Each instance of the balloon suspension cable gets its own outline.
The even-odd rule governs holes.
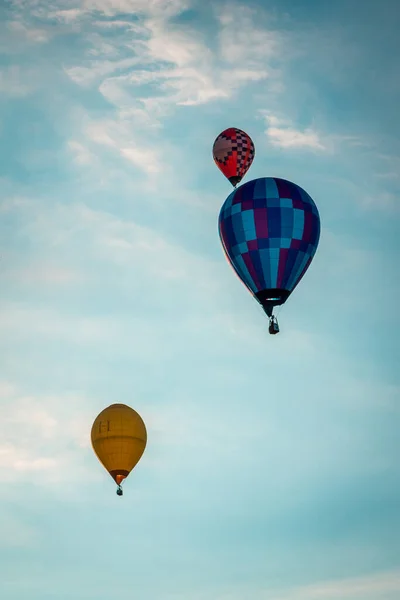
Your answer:
[[[122,496],[123,495],[123,491],[120,485],[118,485],[118,489],[117,489],[116,493],[118,496]]]

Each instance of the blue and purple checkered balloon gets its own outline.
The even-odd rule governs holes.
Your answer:
[[[271,316],[273,306],[283,304],[306,272],[317,249],[320,233],[320,222],[318,210],[312,198],[300,187],[284,179],[267,177],[253,180],[241,186],[230,194],[223,205],[219,217],[219,233],[226,256],[241,280],[262,305],[267,314]]]

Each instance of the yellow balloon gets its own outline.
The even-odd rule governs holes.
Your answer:
[[[101,412],[94,421],[91,432],[92,445],[95,453],[102,464],[118,485],[117,495],[122,495],[121,484],[140,459],[145,449],[147,441],[147,433],[145,425],[139,414],[127,405],[121,404],[113,404]]]

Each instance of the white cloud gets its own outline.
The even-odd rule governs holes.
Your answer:
[[[34,338],[38,341],[51,339],[58,340],[62,343],[76,343],[80,345],[116,344],[126,336],[123,322],[117,318],[96,317],[78,317],[51,309],[30,307],[18,303],[8,304],[3,303],[0,319],[0,330],[5,339],[13,336],[22,339]],[[132,322],[131,325],[138,335],[138,329]]]
[[[102,13],[106,16],[114,16],[118,14],[129,14],[140,13],[156,17],[169,18],[181,13],[185,9],[189,6],[188,0],[83,0],[83,9],[89,12],[97,11]]]
[[[219,100],[227,100],[238,90],[247,84],[276,78],[278,71],[269,67],[270,62],[282,56],[282,36],[276,32],[260,25],[257,14],[236,3],[216,11],[218,32],[214,39],[215,49],[194,24],[179,25],[170,18],[180,14],[189,6],[186,0],[122,0],[118,1],[94,0],[79,2],[72,7],[61,0],[49,4],[39,0],[33,8],[21,1],[17,3],[22,14],[36,15],[44,22],[57,20],[69,27],[75,24],[79,29],[88,28],[86,37],[89,47],[79,64],[65,64],[64,71],[76,84],[88,87],[95,86],[108,102],[116,108],[113,118],[83,125],[85,137],[75,134],[68,144],[75,157],[75,162],[85,165],[90,164],[93,153],[90,142],[107,146],[152,178],[163,171],[164,165],[158,150],[159,140],[148,141],[137,133],[160,128],[161,120],[181,106],[192,107]],[[126,20],[126,14],[136,14],[135,22]],[[118,36],[110,35],[111,28],[118,28]]]
[[[148,55],[154,62],[158,61],[172,63],[178,68],[187,66],[195,62],[205,62],[211,60],[211,52],[199,38],[195,31],[191,30],[172,28],[169,31],[169,26],[163,21],[154,20],[146,22],[150,36],[146,43]]]
[[[75,21],[83,15],[84,15],[84,10],[77,8],[72,8],[68,9],[62,9],[54,11],[49,10],[47,17],[51,19],[54,18],[57,20],[62,21],[67,23],[71,23]]]
[[[140,60],[136,57],[131,57],[112,61],[101,57],[101,61],[99,58],[95,59],[91,58],[87,64],[89,66],[78,66],[65,68],[65,71],[70,78],[76,83],[83,86],[92,86],[93,84],[101,82],[107,76],[117,71],[131,68],[137,66]],[[103,43],[98,43],[96,47],[89,50],[89,55],[98,54],[103,46],[101,44]]]
[[[269,587],[265,589],[251,585],[237,585],[234,589],[227,586],[217,589],[208,589],[204,591],[180,593],[172,593],[167,596],[168,600],[184,600],[188,598],[192,600],[206,600],[211,597],[217,600],[239,600],[250,598],[254,600],[396,600],[400,589],[400,571],[395,570],[376,574],[368,574],[359,578],[342,579],[294,588],[286,591]]]
[[[69,481],[74,477],[81,478],[82,474],[82,449],[86,444],[82,444],[83,433],[86,439],[89,435],[93,410],[81,395],[65,393],[57,395],[27,395],[15,385],[2,381],[0,385],[0,401],[3,415],[0,425],[0,480],[11,482],[18,480],[31,481],[41,484]]]
[[[74,157],[75,163],[82,165],[88,165],[92,163],[94,159],[93,154],[81,143],[74,140],[68,140],[67,145]]]
[[[387,191],[379,191],[374,195],[364,194],[358,197],[358,201],[361,207],[367,210],[392,213],[396,213],[400,211],[400,193],[395,193]]]
[[[267,125],[266,134],[272,144],[279,147],[287,149],[303,149],[305,148],[324,151],[328,148],[325,143],[323,143],[319,134],[311,128],[307,128],[302,131],[294,128],[285,121],[272,114],[264,114]]]
[[[88,19],[92,21],[94,16],[100,14],[105,17],[113,17],[119,14],[128,14],[143,15],[147,17],[160,18],[170,18],[179,14],[189,6],[190,2],[187,0],[78,0],[74,2],[75,6],[71,7],[71,2],[68,0],[52,0],[51,3],[46,0],[12,0],[13,7],[32,16],[42,19],[49,19],[64,22],[69,25]]]
[[[279,33],[260,26],[260,11],[252,10],[250,7],[233,2],[225,3],[225,7],[217,12],[221,28],[218,35],[221,58],[227,63],[244,66],[248,68],[259,69],[268,64],[271,59],[278,58],[282,50],[283,36]]]
[[[184,325],[196,312],[195,305],[201,305],[201,313],[219,313],[224,302],[222,291],[224,284],[221,272],[229,277],[223,261],[214,262],[192,253],[149,228],[133,222],[125,221],[105,212],[95,211],[80,204],[44,206],[37,199],[30,204],[11,204],[7,210],[14,209],[22,218],[21,233],[25,239],[36,245],[37,256],[32,264],[22,269],[13,267],[7,273],[7,279],[36,285],[45,283],[54,286],[70,286],[78,283],[88,293],[106,276],[123,296],[136,297],[144,289],[148,290],[156,307],[160,305],[171,311],[184,302],[190,307],[181,320],[179,327]],[[129,318],[84,316],[78,318],[51,308],[29,306],[24,303],[3,303],[0,319],[0,327],[5,337],[15,331],[41,338],[60,338],[73,343],[88,344],[118,344],[118,340],[127,340],[130,335],[141,340],[141,349],[134,344],[131,351],[150,357],[155,343],[163,347],[162,337],[170,335],[170,329],[177,326],[176,322],[158,332],[153,323],[138,316]],[[48,257],[41,266],[39,261],[41,255]]]
[[[149,174],[159,173],[162,169],[161,170],[161,165],[158,159],[155,151],[151,149],[145,149],[137,147],[120,148],[121,155],[143,170]]]
[[[97,144],[111,148],[117,151],[123,158],[132,163],[144,172],[150,175],[161,173],[164,169],[164,165],[159,151],[154,147],[149,146],[148,141],[146,143],[142,135],[140,139],[138,133],[133,131],[125,121],[122,119],[114,121],[112,120],[92,122],[87,125],[86,130],[86,135],[88,139]],[[82,159],[82,148],[85,147],[81,144],[80,154]]]
[[[163,287],[165,281],[175,280],[177,285],[190,281],[188,292],[198,296],[200,292],[207,296],[216,291],[223,285],[218,283],[221,271],[226,272],[223,260],[217,261],[210,260],[189,251],[177,243],[166,238],[153,229],[140,225],[134,221],[128,221],[104,211],[90,209],[83,204],[76,203],[67,205],[42,203],[36,198],[31,200],[18,198],[5,201],[2,206],[2,210],[19,215],[21,235],[35,245],[39,257],[42,253],[46,258],[42,265],[42,278],[75,281],[85,276],[89,282],[93,272],[89,267],[89,271],[85,271],[85,265],[90,265],[93,260],[97,266],[99,260],[106,267],[112,265],[113,271],[118,266],[128,274],[135,271],[135,279],[127,278],[132,283],[139,287],[146,285]]]
[[[134,45],[137,63],[146,66],[146,70],[139,68],[127,74],[118,75],[104,80],[99,87],[102,94],[119,108],[124,110],[133,105],[142,110],[155,109],[155,116],[178,105],[188,105],[201,104],[216,98],[229,96],[229,90],[225,89],[225,79],[216,84],[212,69],[212,57],[210,51],[201,41],[195,31],[176,31],[162,21],[147,21],[147,38]],[[151,96],[144,86],[150,83],[154,87]]]
[[[198,31],[187,24],[183,27],[170,23],[169,18],[180,13],[186,6],[185,2],[133,2],[110,3],[100,0],[84,4],[85,11],[98,10],[106,16],[113,16],[126,11],[128,7],[142,17],[139,25],[120,20],[109,25],[124,30],[119,42],[102,40],[102,32],[107,27],[104,22],[98,25],[98,32],[90,38],[94,46],[89,52],[90,59],[86,64],[69,67],[65,70],[73,80],[84,85],[91,85],[97,81],[101,93],[120,110],[126,111],[133,106],[132,116],[139,116],[137,111],[150,112],[155,119],[178,105],[192,106],[206,103],[219,98],[228,98],[239,88],[248,82],[257,82],[269,76],[268,64],[271,59],[279,56],[281,37],[275,32],[256,26],[256,15],[236,3],[218,14],[220,29],[217,39],[217,51],[213,52]],[[114,53],[125,57],[114,61],[105,58],[100,51],[101,47],[107,47],[107,54]],[[154,86],[151,93],[142,87],[149,82]]]
[[[318,134],[310,129],[307,129],[302,132],[294,129],[288,128],[284,129],[271,127],[267,130],[267,134],[273,144],[285,148],[307,148],[305,147],[324,150],[325,148],[321,142]]]
[[[356,600],[358,597],[361,600],[382,600],[394,598],[393,594],[400,594],[400,571],[393,571],[393,572],[369,575],[359,578],[353,578],[335,581],[323,582],[298,588],[282,594],[266,594],[260,598],[275,600]]]
[[[13,280],[23,284],[45,286],[50,285],[65,286],[82,281],[80,273],[74,269],[49,263],[38,263],[32,262],[29,267],[17,268],[11,266],[5,271],[5,275]]]
[[[6,25],[13,35],[19,35],[25,38],[29,41],[36,43],[44,43],[48,42],[50,38],[50,33],[43,29],[35,28],[31,27],[19,21],[9,21]]]
[[[130,269],[135,266],[144,265],[150,277],[169,278],[172,273],[184,277],[189,276],[195,270],[202,269],[206,281],[211,277],[205,273],[213,271],[211,262],[192,254],[178,245],[165,239],[155,231],[150,228],[139,225],[132,221],[123,220],[105,212],[93,210],[81,204],[69,205],[71,206],[55,205],[52,210],[42,213],[39,208],[37,214],[31,214],[30,222],[24,228],[25,234],[31,239],[39,238],[47,247],[69,245],[72,240],[85,242],[94,255],[103,259],[123,265],[127,265]],[[82,254],[78,252],[81,259]]]
[[[399,171],[387,171],[385,172],[375,173],[374,176],[380,179],[384,179],[388,180],[395,179],[400,179],[400,175]]]
[[[0,447],[0,477],[1,475],[1,469],[9,472],[9,476],[12,480],[17,475],[17,471],[23,474],[27,472],[45,471],[57,468],[57,462],[54,458],[48,457],[37,457],[33,458],[28,448],[24,450],[21,449],[16,446],[8,444],[2,444]]]

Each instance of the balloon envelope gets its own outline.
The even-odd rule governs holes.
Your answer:
[[[273,306],[283,304],[302,278],[309,266],[316,251],[320,235],[320,221],[317,207],[312,199],[301,187],[284,179],[267,177],[253,180],[241,186],[230,194],[221,208],[219,219],[219,234],[226,256],[239,277],[249,290],[262,305],[266,313],[271,316]]]
[[[147,434],[145,425],[139,414],[127,405],[121,404],[113,404],[101,412],[94,421],[91,432],[91,438],[93,449],[100,461],[119,486],[125,477],[126,478],[141,458],[147,444]]]
[[[254,144],[250,137],[242,130],[235,128],[228,128],[221,133],[216,139],[213,146],[213,157],[216,164],[221,171],[235,187],[244,176],[252,164],[255,154],[255,149]]]

